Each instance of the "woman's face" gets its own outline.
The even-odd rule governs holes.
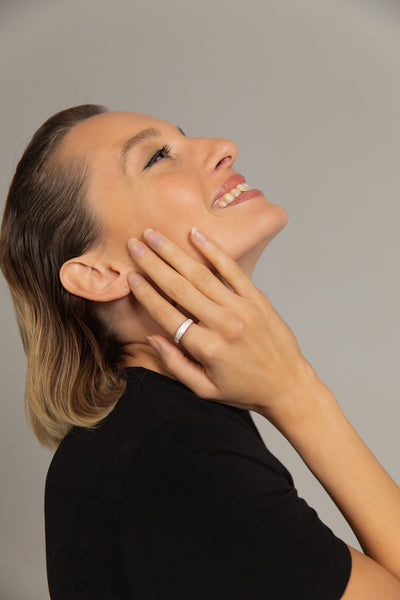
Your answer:
[[[236,205],[221,208],[212,206],[217,190],[229,178],[235,175],[234,162],[237,156],[237,146],[232,141],[218,138],[187,138],[178,127],[165,121],[138,113],[122,112],[110,112],[87,119],[72,129],[65,138],[62,151],[71,156],[82,156],[89,166],[89,187],[88,200],[95,213],[107,227],[103,252],[109,257],[133,265],[125,243],[132,237],[142,238],[143,231],[148,228],[159,231],[200,260],[205,260],[189,241],[189,232],[194,226],[212,238],[231,256],[236,259],[250,276],[258,257],[269,242],[287,223],[287,213],[283,208],[267,201],[262,192]],[[248,182],[251,187],[256,187],[256,182]]]

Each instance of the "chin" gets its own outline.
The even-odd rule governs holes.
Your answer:
[[[256,225],[252,231],[252,241],[251,246],[247,250],[243,249],[239,256],[234,257],[237,262],[248,276],[250,278],[259,258],[265,249],[269,244],[284,228],[288,221],[288,212],[282,207],[277,205],[273,205],[275,210],[273,215],[270,213],[260,217]]]

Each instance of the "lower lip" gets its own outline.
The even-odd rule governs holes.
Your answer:
[[[230,203],[223,207],[224,209],[236,205],[246,201],[263,194],[261,190],[255,189],[254,189],[247,191],[243,192],[238,196]]]

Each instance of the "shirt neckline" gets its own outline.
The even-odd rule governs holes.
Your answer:
[[[186,389],[193,393],[194,393],[190,388],[178,380],[172,378],[160,373],[142,366],[128,366],[123,369],[129,379],[136,379],[140,380],[144,377],[151,377],[157,379],[166,383],[173,384]]]

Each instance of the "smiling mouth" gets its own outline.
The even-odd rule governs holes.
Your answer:
[[[246,183],[239,183],[233,188],[228,192],[223,195],[215,204],[215,208],[223,208],[227,206],[233,202],[238,196],[244,192],[250,191],[252,188]]]

